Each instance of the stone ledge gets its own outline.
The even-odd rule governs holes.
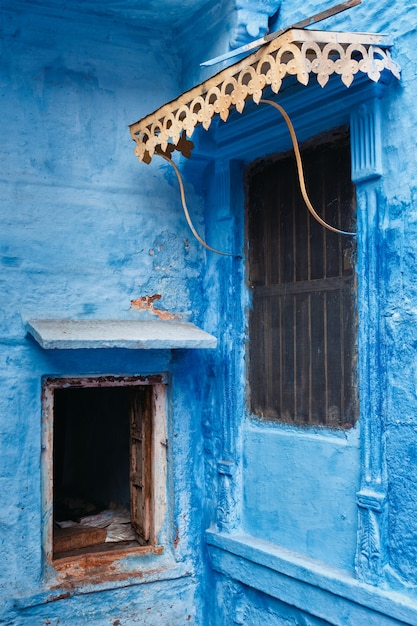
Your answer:
[[[43,349],[92,349],[113,348],[136,349],[203,349],[214,348],[218,345],[216,338],[193,324],[186,322],[154,320],[149,321],[135,320],[88,320],[39,319],[27,321],[27,327],[28,331]]]
[[[193,570],[190,564],[184,563],[174,563],[171,558],[161,563],[158,568],[148,570],[144,567],[130,573],[126,569],[126,576],[119,580],[104,580],[100,582],[89,581],[87,577],[71,585],[64,583],[59,585],[45,581],[45,586],[33,594],[14,598],[13,607],[19,610],[24,610],[61,601],[76,596],[82,596],[116,590],[164,582],[192,578]]]
[[[332,567],[303,555],[243,533],[223,534],[208,529],[206,536],[211,563],[214,570],[241,583],[317,617],[328,621],[336,626],[346,626],[346,624],[367,624],[367,626],[383,626],[405,624],[417,624],[417,605],[414,600],[398,592],[384,590],[358,581],[353,575],[346,571]]]

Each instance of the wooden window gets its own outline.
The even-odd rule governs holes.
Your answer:
[[[294,157],[290,154],[250,165],[247,174],[247,238],[248,278],[253,297],[249,320],[249,380],[251,412],[256,416],[289,423],[351,427],[357,418],[355,326],[356,322],[354,261],[355,257],[354,238],[334,233],[322,227],[308,212],[300,192]],[[302,152],[307,189],[313,205],[324,220],[340,229],[350,231],[355,229],[355,193],[350,174],[350,151],[348,133],[336,132],[326,141],[311,143]]]
[[[157,537],[164,514],[166,463],[165,417],[163,411],[163,385],[159,383],[151,384],[139,378],[103,378],[93,379],[48,379],[44,388],[44,448],[50,452],[46,465],[46,505],[52,504],[52,528],[45,541],[51,541],[51,556],[54,561],[71,556],[75,557],[88,552],[107,552],[120,548],[146,550],[157,547]]]
[[[151,395],[148,389],[142,387],[139,394],[137,388],[131,396],[129,409],[130,417],[130,498],[131,520],[132,526],[139,540],[146,544],[150,541],[152,521],[151,517],[152,507],[152,467],[151,458],[152,424]]]

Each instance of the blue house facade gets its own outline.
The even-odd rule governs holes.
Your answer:
[[[417,405],[416,256],[415,60],[417,8],[398,0],[386,6],[367,0],[304,29],[296,24],[333,5],[289,0],[143,3],[6,0],[1,10],[3,140],[0,147],[2,184],[0,362],[1,519],[0,623],[16,626],[75,625],[350,625],[417,624],[417,450],[415,442]],[[256,48],[207,66],[202,64],[292,24],[297,25]]]

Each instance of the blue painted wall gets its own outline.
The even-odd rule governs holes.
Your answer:
[[[210,3],[173,33],[156,21],[142,26],[115,17],[81,14],[76,7],[7,1],[2,9],[1,99],[2,103],[0,273],[0,480],[1,510],[0,623],[27,626],[50,624],[145,625],[301,624],[417,624],[416,414],[417,294],[415,279],[417,248],[415,131],[417,127],[415,50],[417,9],[397,0],[386,5],[370,0],[325,24],[325,28],[392,34],[394,59],[402,66],[401,82],[388,85],[385,91],[366,87],[336,90],[292,85],[282,95],[302,139],[351,120],[353,125],[363,103],[380,114],[381,169],[373,179],[357,180],[359,224],[358,243],[358,292],[361,419],[355,429],[341,433],[301,430],[254,421],[247,412],[245,361],[247,312],[251,301],[245,285],[244,236],[244,167],[257,157],[289,148],[288,138],[270,111],[256,111],[229,123],[217,125],[195,134],[196,150],[189,164],[180,161],[194,222],[212,246],[237,252],[242,258],[220,258],[202,250],[191,236],[181,212],[176,178],[164,163],[137,164],[127,126],[211,73],[199,68],[200,61],[225,51],[230,41],[248,37],[248,26],[239,22],[256,3]],[[143,562],[143,575],[118,584],[82,582],[67,588],[45,574],[41,548],[41,383],[44,375],[154,374],[170,373],[168,538],[165,554]],[[145,314],[130,306],[133,299],[160,293],[159,308],[193,321],[220,338],[216,352],[44,351],[26,336],[25,320],[34,317],[137,319]],[[282,2],[276,26],[285,26],[321,9],[316,2]],[[360,547],[375,532],[377,549],[374,563],[365,561]],[[380,475],[369,478],[367,456],[379,457]],[[48,604],[51,593],[64,597]]]
[[[138,28],[117,17],[90,15],[75,5],[5,2],[1,9],[2,48],[1,91],[3,129],[0,151],[2,196],[0,247],[1,278],[0,337],[0,492],[1,496],[0,519],[0,623],[32,626],[48,624],[170,624],[201,623],[201,507],[203,487],[200,408],[200,378],[191,353],[141,352],[127,350],[71,351],[44,351],[26,335],[25,320],[31,318],[136,319],[147,314],[131,308],[131,300],[159,293],[158,308],[197,322],[202,314],[201,280],[203,256],[199,247],[189,245],[189,235],[176,194],[176,181],[161,163],[141,169],[135,159],[127,124],[179,94],[182,62],[172,44],[172,35],[156,20]],[[45,574],[41,548],[41,384],[44,375],[154,374],[168,372],[172,379],[168,416],[170,470],[166,552],[159,558],[144,558],[141,579],[91,585],[88,580],[63,591],[52,574]],[[65,599],[46,603],[51,594]]]
[[[385,92],[364,84],[363,90],[327,88],[288,86],[278,98],[291,114],[300,140],[345,123],[350,123],[354,150],[360,150],[356,119],[369,114],[375,118],[375,138],[381,159],[372,176],[354,171],[358,203],[358,271],[359,359],[361,416],[356,428],[339,434],[321,430],[309,431],[253,421],[245,404],[245,352],[247,311],[251,303],[244,281],[244,269],[222,259],[209,257],[205,288],[211,292],[206,328],[214,333],[219,326],[222,342],[216,354],[214,371],[222,371],[222,380],[213,386],[219,408],[218,425],[208,429],[213,458],[206,460],[207,476],[217,490],[217,517],[207,536],[218,600],[212,615],[212,623],[318,624],[378,624],[417,623],[415,560],[417,529],[415,479],[416,386],[415,381],[416,313],[415,270],[415,183],[416,165],[413,130],[417,121],[413,101],[416,70],[413,62],[415,34],[411,29],[415,9],[396,2],[381,7],[380,3],[368,2],[326,22],[326,29],[392,34],[393,56],[402,68],[402,79],[389,85]],[[289,140],[278,119],[258,108],[198,134],[198,149],[209,158],[211,150],[217,162],[207,172],[206,232],[208,241],[217,248],[243,253],[244,167],[257,157],[289,149]],[[291,3],[282,1],[278,27],[298,20],[319,10],[317,3]],[[224,192],[225,180],[231,186]]]

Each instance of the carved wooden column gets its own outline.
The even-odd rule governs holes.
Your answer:
[[[243,335],[243,315],[241,299],[241,289],[244,264],[241,257],[233,256],[220,256],[215,258],[215,267],[220,284],[218,305],[219,321],[217,366],[218,370],[217,387],[219,414],[219,424],[221,431],[219,456],[217,464],[218,488],[217,526],[220,531],[229,532],[238,526],[240,514],[240,483],[238,435],[240,421],[239,416],[243,416],[242,367]],[[216,248],[222,251],[239,253],[242,247],[240,239],[242,228],[236,224],[236,215],[243,220],[243,208],[242,169],[240,163],[223,160],[214,162],[214,174],[210,197],[211,210],[216,217]]]
[[[356,571],[359,579],[375,585],[381,579],[386,559],[386,527],[387,523],[385,454],[383,440],[384,420],[383,391],[385,387],[385,372],[382,361],[381,348],[381,316],[380,305],[382,294],[380,275],[379,243],[380,231],[379,180],[382,174],[379,100],[374,99],[358,107],[351,117],[352,173],[352,178],[357,187],[358,225],[359,333],[359,362],[361,450],[361,486],[357,496],[359,520],[356,560]]]

